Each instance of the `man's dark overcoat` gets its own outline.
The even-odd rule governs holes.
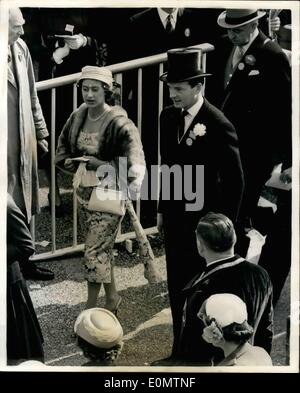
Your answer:
[[[217,262],[207,267],[202,279],[200,273],[188,284],[184,290],[186,298],[185,311],[183,315],[184,322],[179,344],[179,352],[178,357],[182,364],[191,365],[210,365],[210,361],[213,357],[215,362],[219,359],[223,358],[223,351],[214,347],[203,340],[202,335],[204,324],[197,316],[203,302],[212,295],[218,293],[231,293],[240,297],[247,304],[248,322],[254,329],[254,345],[262,347],[270,354],[273,334],[272,284],[268,274],[263,268],[247,261],[237,255],[228,259]]]
[[[272,41],[259,30],[259,34],[245,53],[232,74],[226,87],[224,81],[227,63],[233,49],[233,45],[227,37],[217,46],[211,64],[213,68],[209,70],[213,75],[207,86],[206,92],[212,103],[221,109],[234,126],[238,136],[245,181],[245,188],[244,197],[241,209],[241,214],[251,215],[256,206],[263,186],[270,176],[274,164],[281,161],[282,152],[286,152],[286,146],[290,145],[291,133],[291,69],[287,58],[277,43]]]

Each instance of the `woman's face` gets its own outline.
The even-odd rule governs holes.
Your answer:
[[[103,105],[105,102],[105,91],[101,82],[96,80],[90,79],[84,79],[82,83],[82,89],[81,87],[83,99],[87,106],[91,108],[92,108]]]

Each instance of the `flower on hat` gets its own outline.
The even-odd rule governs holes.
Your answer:
[[[255,64],[256,60],[256,58],[252,55],[248,55],[246,56],[245,57],[245,63],[248,65],[253,66]]]
[[[242,62],[241,61],[238,65],[238,69],[241,70],[243,70],[245,68],[245,64]]]
[[[205,329],[208,336],[212,339],[222,339],[223,337],[222,331],[221,331],[216,322],[213,318],[210,323]]]

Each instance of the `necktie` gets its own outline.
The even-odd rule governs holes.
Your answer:
[[[172,16],[170,13],[167,18],[166,28],[166,32],[169,34],[173,32],[174,28],[173,30],[172,20]]]
[[[12,59],[11,50],[10,46],[8,46],[8,63],[10,63]]]
[[[185,118],[187,114],[188,116],[188,111],[184,110],[183,110],[180,115],[179,125],[178,130],[178,142],[179,144],[184,134],[185,130]]]
[[[242,58],[244,54],[244,48],[239,46],[237,46],[233,55],[232,62],[232,68],[234,69],[238,63],[239,63]]]
[[[17,85],[17,80],[15,71],[15,67],[13,63],[13,59],[11,49],[9,46],[8,53],[8,72],[9,72],[12,79],[14,79],[14,80]]]

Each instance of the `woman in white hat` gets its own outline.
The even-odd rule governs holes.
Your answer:
[[[197,316],[203,321],[205,325],[202,336],[206,342],[222,349],[225,357],[217,366],[272,366],[272,361],[270,356],[263,348],[251,345],[248,341],[253,334],[253,328],[248,324],[247,319],[248,318],[246,304],[236,295],[228,293],[213,294],[203,303]]]
[[[91,207],[90,200],[96,194],[96,203],[98,194],[92,193],[101,179],[101,175],[108,174],[107,170],[113,170],[114,175],[108,179],[111,181],[110,188],[118,189],[118,179],[122,181],[122,185],[139,191],[143,177],[145,164],[143,150],[138,130],[132,121],[128,119],[126,111],[119,106],[109,105],[113,92],[114,83],[111,71],[107,67],[85,66],[77,83],[81,90],[84,103],[70,115],[59,137],[56,155],[56,164],[62,169],[72,174],[76,172],[74,185],[79,203],[81,207],[80,222],[86,234],[84,263],[85,275],[88,285],[88,294],[86,309],[95,307],[102,283],[104,284],[106,299],[105,308],[116,313],[122,299],[117,292],[113,271],[113,248],[123,214],[119,212],[111,212],[97,211],[97,207]],[[123,171],[125,179],[119,174],[120,162],[126,165]]]
[[[93,309],[83,310],[77,318],[74,327],[74,331],[77,337],[77,345],[82,349],[84,356],[90,361],[84,365],[87,366],[112,365],[121,353],[123,346],[123,330],[116,316],[108,310],[101,308],[91,308]]]

